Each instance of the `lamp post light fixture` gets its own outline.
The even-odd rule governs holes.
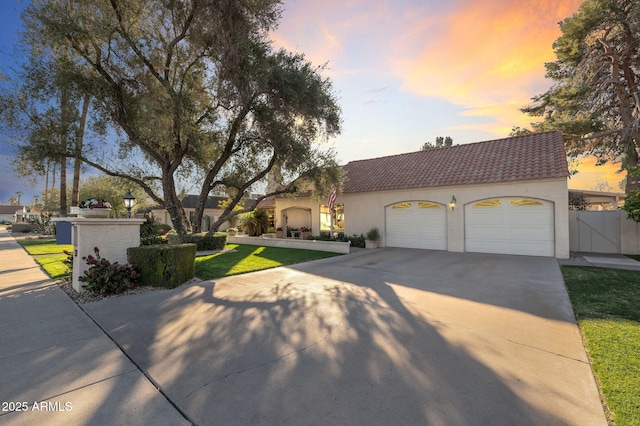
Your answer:
[[[449,201],[449,205],[452,211],[455,210],[456,204],[457,204],[457,200],[456,200],[455,196],[452,196],[452,198],[450,202]]]
[[[135,198],[131,193],[129,189],[128,191],[123,197],[124,205],[127,210],[127,218],[131,218],[131,210],[133,206],[135,199]]]

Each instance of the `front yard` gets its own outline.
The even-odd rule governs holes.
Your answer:
[[[635,271],[589,267],[562,266],[562,270],[572,304],[577,315],[583,334],[586,348],[592,364],[592,368],[597,379],[608,410],[607,415],[610,423],[619,426],[640,426],[640,393],[637,388],[640,383],[640,273]]]
[[[245,273],[324,258],[336,256],[339,254],[327,252],[308,250],[247,245],[227,244],[226,249],[234,252],[223,252],[196,258],[196,276],[204,280]]]
[[[59,245],[52,239],[25,239],[17,241],[34,259],[52,279],[56,279],[63,278],[69,274],[69,269],[64,262],[68,257],[64,254],[65,250],[70,252],[74,249],[72,245]]]
[[[563,266],[562,271],[569,295],[583,333],[585,346],[607,408],[609,422],[617,426],[640,425],[640,393],[637,388],[640,381],[640,273],[636,271],[587,267]],[[229,244],[223,252],[195,257],[196,277],[207,280],[335,256],[337,253],[284,248]],[[52,279],[66,277],[70,271],[64,263],[66,256],[63,251],[73,249],[68,245],[56,245],[54,240],[21,240],[20,244],[30,253]]]
[[[234,275],[319,259],[338,255],[339,254],[319,251],[247,245],[227,244],[225,251],[209,255],[196,257],[195,264],[197,277],[203,280],[208,280],[225,276]],[[28,253],[33,256],[36,261],[51,278],[56,279],[66,277],[70,272],[64,262],[67,256],[64,252],[73,250],[72,245],[57,245],[53,239],[45,240],[24,240],[18,241]]]

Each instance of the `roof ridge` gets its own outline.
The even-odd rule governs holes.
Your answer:
[[[531,133],[523,135],[511,136],[497,139],[493,139],[473,142],[431,149],[424,150],[420,150],[382,156],[350,161],[346,164],[369,161],[384,158],[388,158],[404,156],[425,152],[431,152],[439,150],[457,148],[474,146],[478,144],[497,142],[503,142],[506,140],[513,140],[522,138],[535,137],[541,136],[547,134],[557,133],[562,136],[561,132],[557,130],[551,130],[549,131]]]

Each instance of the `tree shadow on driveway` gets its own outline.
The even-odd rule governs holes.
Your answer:
[[[590,369],[583,359],[520,340],[512,330],[492,329],[507,312],[516,313],[515,324],[531,322],[532,313],[422,289],[410,278],[391,279],[384,266],[358,266],[349,262],[374,263],[377,255],[347,259],[341,257],[195,284],[169,291],[154,292],[88,304],[85,308],[157,384],[196,424],[419,424],[474,425],[601,424],[597,407],[589,406],[580,387],[568,393],[561,372],[570,368]],[[492,319],[487,323],[473,324],[484,313]],[[541,321],[557,321],[539,316]]]

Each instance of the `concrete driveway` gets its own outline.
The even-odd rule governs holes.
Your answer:
[[[556,259],[386,248],[186,286],[170,291],[152,292],[89,304],[83,306],[191,421],[197,424],[318,424],[541,425],[606,425],[606,420]]]

